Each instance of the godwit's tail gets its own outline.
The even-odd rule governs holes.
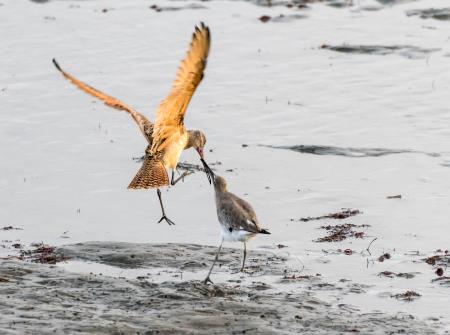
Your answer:
[[[160,157],[147,155],[145,158],[141,168],[135,176],[128,187],[130,189],[142,189],[157,188],[169,185],[169,178],[166,170],[162,161]]]

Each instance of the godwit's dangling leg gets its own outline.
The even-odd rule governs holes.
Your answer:
[[[177,179],[173,179],[175,178],[174,174],[174,170],[172,170],[171,181],[171,185],[174,186],[178,181],[183,180],[184,182],[184,177],[188,176],[189,175],[195,173],[192,171],[186,171],[181,174]]]
[[[159,200],[162,212],[162,216],[160,220],[157,222],[159,223],[163,220],[164,220],[170,225],[175,225],[175,223],[168,218],[167,217],[165,213],[164,207],[162,202],[161,193],[160,189],[158,187],[157,192],[157,193]]]
[[[240,272],[244,272],[245,263],[247,251],[246,246],[246,242],[244,242],[244,249],[243,260],[242,269],[241,267]]]
[[[210,278],[210,275],[216,262],[217,261],[222,247],[223,242],[223,238],[222,241],[219,247],[213,263],[209,271],[207,276],[203,282],[204,284],[208,284],[208,282],[212,284],[214,284],[213,283]]]

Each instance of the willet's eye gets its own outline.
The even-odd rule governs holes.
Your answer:
[[[230,227],[229,230],[229,232],[232,232],[233,230],[234,229]]]

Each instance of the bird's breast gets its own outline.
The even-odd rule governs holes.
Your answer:
[[[187,143],[188,137],[186,132],[175,135],[170,138],[170,144],[166,148],[164,156],[164,164],[166,168],[175,169],[177,165],[179,158]]]

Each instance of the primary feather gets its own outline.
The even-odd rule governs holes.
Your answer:
[[[105,93],[83,82],[67,72],[63,70],[55,59],[52,59],[53,63],[57,69],[63,76],[80,89],[94,97],[99,99],[105,103],[106,105],[118,110],[122,110],[128,112],[132,117],[139,127],[142,133],[147,140],[150,146],[152,144],[153,136],[153,124],[143,115],[138,112],[128,105],[124,103],[120,100]]]
[[[188,105],[195,91],[202,79],[210,47],[210,32],[208,27],[201,23],[199,27],[196,27],[188,53],[178,69],[177,76],[169,95],[160,105],[157,114],[154,132],[154,141],[152,147],[152,154],[163,150],[171,143],[171,139],[179,135],[180,133],[185,131],[183,122],[185,113]]]

